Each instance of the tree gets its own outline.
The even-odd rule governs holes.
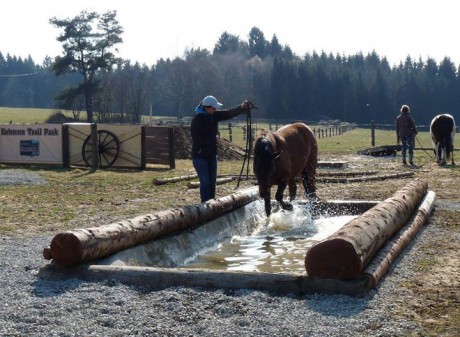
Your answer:
[[[241,46],[241,42],[238,36],[230,34],[225,31],[219,38],[219,39],[215,45],[213,52],[213,54],[215,54],[236,53],[239,49]]]
[[[268,43],[265,38],[263,33],[259,28],[255,27],[254,27],[250,30],[249,35],[249,52],[251,57],[257,56],[263,59],[267,56]]]
[[[53,68],[54,73],[58,76],[67,73],[73,73],[77,72],[82,75],[83,81],[76,87],[71,90],[67,89],[67,92],[84,96],[85,107],[88,122],[93,122],[93,96],[99,89],[99,81],[97,77],[99,70],[111,70],[112,67],[119,62],[119,58],[115,57],[114,51],[117,52],[115,45],[123,42],[120,36],[124,31],[122,27],[116,19],[116,11],[108,11],[102,15],[95,12],[88,12],[84,10],[79,15],[72,19],[58,19],[54,17],[49,20],[55,27],[63,29],[62,34],[57,37],[58,41],[63,43],[63,56],[56,56]]]

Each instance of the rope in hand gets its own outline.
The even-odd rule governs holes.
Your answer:
[[[246,179],[248,179],[249,175],[249,170],[250,158],[252,147],[252,118],[251,109],[258,109],[256,108],[258,107],[254,106],[246,112],[246,139],[245,152],[241,169],[237,182],[235,189],[236,190],[239,186],[241,179],[245,166],[246,164]]]
[[[416,134],[414,137],[417,141],[421,148],[429,157],[434,158],[435,158],[432,153],[427,152],[420,142],[418,137],[417,136]]]

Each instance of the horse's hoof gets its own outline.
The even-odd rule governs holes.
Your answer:
[[[293,206],[290,204],[286,204],[282,205],[282,208],[285,210],[291,211],[293,210]]]

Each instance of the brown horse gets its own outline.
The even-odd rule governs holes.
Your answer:
[[[301,175],[306,195],[310,198],[315,199],[316,195],[315,179],[317,163],[317,142],[313,133],[309,127],[302,123],[295,123],[284,126],[275,132],[267,132],[263,134],[255,141],[254,150],[254,160],[253,169],[259,185],[259,194],[264,200],[266,213],[268,217],[271,213],[271,199],[270,190],[272,186],[277,185],[278,186],[275,198],[280,204],[283,209],[289,210],[293,209],[292,205],[283,201],[283,193],[287,186],[289,186],[290,202],[296,197],[297,187],[295,179]]]

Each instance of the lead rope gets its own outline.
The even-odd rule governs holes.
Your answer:
[[[239,186],[241,179],[245,166],[245,164],[247,169],[246,174],[246,179],[248,179],[249,175],[249,168],[251,151],[252,133],[252,118],[251,109],[257,109],[257,107],[253,106],[246,114],[246,139],[245,152],[242,165],[235,189],[236,190]]]
[[[420,146],[427,155],[431,158],[436,158],[434,157],[433,157],[432,153],[427,152],[424,148],[419,140],[420,139],[416,136],[418,135],[415,135],[415,138]]]

